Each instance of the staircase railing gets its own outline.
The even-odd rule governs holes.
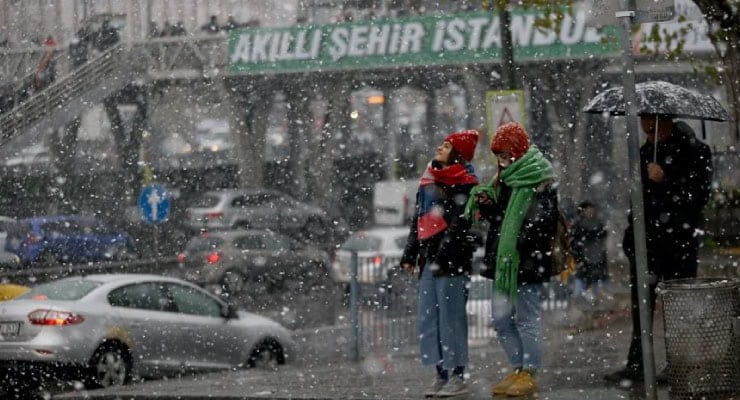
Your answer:
[[[21,103],[0,116],[0,146],[17,136],[53,113],[59,111],[73,99],[79,98],[85,93],[99,86],[104,79],[127,79],[128,73],[117,77],[115,72],[122,70],[126,64],[123,59],[124,48],[122,44],[117,44],[71,72],[65,76],[58,79],[46,88],[34,94]]]

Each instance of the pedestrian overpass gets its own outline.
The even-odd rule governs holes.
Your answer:
[[[72,126],[64,135],[74,136],[75,119],[93,104],[104,104],[112,125],[118,151],[131,187],[139,166],[141,136],[153,111],[151,99],[162,88],[179,88],[186,91],[199,84],[221,99],[229,112],[229,125],[235,128],[238,153],[255,155],[236,159],[241,185],[263,185],[262,158],[272,94],[284,91],[290,104],[287,124],[291,143],[289,162],[299,176],[305,143],[310,139],[303,121],[312,121],[308,103],[319,96],[329,102],[328,116],[346,139],[352,122],[348,94],[364,85],[376,88],[388,95],[400,87],[413,87],[426,93],[428,143],[438,140],[435,91],[453,82],[465,89],[468,126],[486,130],[486,91],[501,86],[500,44],[498,20],[492,13],[464,13],[443,16],[424,16],[323,25],[296,26],[281,28],[247,28],[224,35],[171,37],[122,43],[90,58],[86,64],[74,69],[61,48],[57,50],[57,81],[0,115],[0,147],[13,139],[35,132]],[[541,33],[534,28],[534,15],[524,12],[513,15],[513,31],[519,77],[528,84],[527,95],[547,97],[539,112],[530,113],[548,128],[539,140],[546,140],[560,162],[563,178],[581,181],[581,168],[563,154],[581,150],[564,148],[580,136],[585,136],[586,124],[578,124],[581,104],[591,95],[600,70],[615,60],[616,43],[602,44],[602,35],[585,26],[585,16],[579,15],[565,22],[559,35]],[[0,75],[22,82],[28,79],[40,54],[38,48],[27,51],[6,51],[0,59]],[[138,109],[131,133],[123,132],[117,106],[122,104],[132,104]],[[318,174],[324,183],[332,181],[334,163],[328,162]],[[384,108],[384,130],[389,135],[384,146],[391,142],[388,106]],[[341,149],[333,135],[325,145],[334,152]],[[59,154],[59,168],[69,168],[68,154]],[[310,184],[297,180],[296,190],[302,194]],[[482,140],[480,154],[487,157],[486,140]],[[328,196],[329,190],[316,195]],[[575,128],[566,127],[570,120]]]

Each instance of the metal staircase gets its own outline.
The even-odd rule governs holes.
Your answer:
[[[135,75],[133,62],[125,58],[128,53],[122,43],[115,46],[99,54],[88,62],[60,78],[47,87],[37,92],[0,116],[0,146],[32,129],[58,128],[64,125],[93,104],[100,103],[106,98],[130,84]]]

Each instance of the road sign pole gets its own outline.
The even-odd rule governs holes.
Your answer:
[[[620,21],[623,71],[623,93],[625,104],[625,113],[628,147],[628,159],[630,183],[630,192],[634,240],[638,302],[638,307],[645,383],[646,399],[653,400],[657,398],[653,344],[652,314],[650,299],[649,273],[647,263],[646,237],[644,211],[644,203],[641,178],[641,162],[639,152],[639,139],[637,121],[637,109],[635,87],[635,68],[631,42],[631,27],[635,12],[633,0],[621,0],[622,11],[617,12],[616,17]]]

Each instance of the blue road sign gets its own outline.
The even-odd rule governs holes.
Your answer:
[[[151,184],[142,188],[139,198],[139,205],[142,213],[143,219],[149,223],[158,224],[167,220],[169,214],[171,202],[169,195],[161,185],[155,184]]]

